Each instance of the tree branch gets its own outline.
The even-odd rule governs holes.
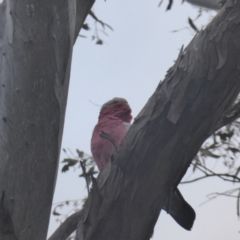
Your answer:
[[[82,215],[82,210],[81,210],[77,212],[68,217],[57,229],[51,236],[48,240],[66,240],[77,228],[77,224],[80,219],[81,219]]]
[[[225,174],[216,173],[212,174],[207,174],[204,176],[197,178],[196,178],[192,180],[187,181],[183,181],[179,184],[183,184],[195,182],[199,180],[200,180],[210,177],[220,177],[222,180],[231,182],[234,180],[224,178],[222,177],[227,177],[231,178],[235,180],[238,179],[236,180],[240,181],[240,178],[237,177],[229,174]]]
[[[236,189],[231,189],[221,193],[212,193],[207,195],[208,198],[209,199],[200,204],[200,206],[220,196],[225,196],[235,198],[237,198],[237,214],[239,217],[239,207],[238,203],[240,194],[240,188],[234,188]],[[231,195],[235,192],[238,192],[238,195],[237,196]]]
[[[185,0],[188,2],[193,5],[196,5],[197,6],[206,8],[216,10],[220,10],[226,0],[221,0],[223,1],[219,0]]]
[[[164,81],[160,84],[146,105],[135,120],[118,153],[113,156],[110,170],[104,174],[104,183],[99,188],[96,183],[91,190],[83,209],[84,216],[77,226],[80,233],[75,239],[98,240],[149,239],[160,212],[166,202],[172,189],[176,187],[187,170],[192,160],[203,143],[220,118],[236,98],[240,90],[240,68],[238,68],[240,60],[240,55],[236,53],[240,46],[240,1],[228,1],[227,5],[205,30],[201,31],[191,42],[186,49],[181,49],[179,56],[173,67],[169,69]],[[100,175],[98,182],[102,180]]]
[[[207,197],[211,198],[211,199],[221,196],[231,197],[234,198],[238,198],[238,196],[235,196],[229,193],[228,194],[228,190],[227,192],[223,192],[221,193],[217,192],[208,194]],[[239,193],[240,189],[238,188],[233,190],[236,192],[237,190]]]

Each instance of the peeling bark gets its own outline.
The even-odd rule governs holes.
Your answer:
[[[216,10],[220,10],[226,0],[185,0],[188,2],[192,4],[197,6],[206,8]]]
[[[78,225],[77,240],[116,240],[129,239],[146,240],[150,239],[161,209],[172,191],[179,183],[202,144],[214,130],[224,114],[231,106],[240,91],[240,1],[230,0],[223,9],[204,30],[197,34],[188,46],[180,51],[177,61],[169,70],[164,81],[158,87],[136,119],[123,143],[119,152],[113,156],[112,162],[100,174],[92,189],[83,209],[83,216]]]
[[[239,118],[240,118],[240,102],[237,103],[230,108],[230,109],[225,112],[223,116],[220,120],[216,126],[215,130],[214,131],[214,132],[218,130],[222,127],[227,125],[233,122]]]
[[[0,6],[0,88],[0,195],[4,194],[4,208],[0,210],[0,222],[8,223],[8,231],[0,227],[0,239],[9,240],[24,240],[28,239],[45,240],[48,226],[58,164],[68,90],[72,50],[74,42],[86,16],[93,4],[93,0],[67,0],[55,1],[41,0],[21,1],[5,0]]]

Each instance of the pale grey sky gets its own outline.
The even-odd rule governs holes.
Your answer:
[[[195,18],[199,10],[186,3],[180,6],[180,1],[174,1],[173,8],[169,13],[165,11],[168,1],[164,1],[160,9],[157,6],[160,0],[132,0],[110,1],[98,0],[94,7],[97,16],[114,28],[113,32],[107,30],[108,36],[101,35],[105,43],[101,46],[95,45],[90,37],[92,32],[82,31],[82,34],[89,35],[88,39],[79,38],[75,44],[73,58],[69,94],[62,147],[69,148],[73,151],[78,148],[90,154],[90,140],[93,128],[97,121],[99,107],[93,105],[90,101],[100,105],[114,97],[123,97],[127,99],[133,111],[133,116],[136,116],[154,91],[160,80],[162,80],[168,68],[172,66],[182,45],[187,45],[194,35],[193,31],[183,28],[188,27],[187,21],[188,17]],[[205,201],[208,193],[227,190],[230,186],[218,180],[211,179],[188,185],[180,186],[183,195],[196,211],[196,220],[191,232],[184,230],[169,216],[162,211],[153,236],[153,240],[161,239],[168,240],[227,240],[236,240],[240,238],[240,226],[236,214],[236,203],[234,199],[222,198],[210,202],[200,207],[201,203]],[[59,171],[55,194],[54,202],[58,202],[71,199],[80,199],[86,196],[85,184],[83,180],[78,177],[78,172],[70,171],[62,175]],[[198,26],[205,25],[215,13],[207,13],[197,22]],[[52,216],[49,230],[51,234],[58,225]],[[183,29],[175,34],[171,31]],[[62,153],[61,160],[65,157]]]

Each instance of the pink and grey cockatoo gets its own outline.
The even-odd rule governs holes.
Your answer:
[[[114,150],[114,145],[117,149],[122,142],[130,126],[130,123],[132,119],[131,109],[126,100],[122,98],[114,98],[103,105],[100,111],[98,122],[93,131],[91,142],[91,149],[93,158],[101,172],[108,162]],[[102,132],[106,133],[111,139],[111,141],[100,136]]]
[[[99,171],[102,171],[107,164],[115,150],[114,148],[118,148],[122,142],[127,132],[131,125],[130,123],[132,119],[131,109],[128,103],[125,99],[121,98],[113,98],[113,99],[105,103],[102,107],[99,115],[98,122],[93,131],[91,142],[91,149],[94,160],[98,167]],[[191,230],[195,219],[195,212],[190,205],[186,202],[178,189],[176,188],[171,195],[171,197],[165,205],[163,209],[171,215],[178,224],[187,230]],[[103,132],[107,137],[102,137]]]

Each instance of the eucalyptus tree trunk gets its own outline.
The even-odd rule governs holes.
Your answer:
[[[30,0],[24,1],[6,0],[0,3],[0,96],[0,239],[7,240],[45,240],[46,238],[57,171],[63,128],[69,81],[72,52],[73,45],[80,29],[94,1],[90,0],[40,0]]]
[[[161,210],[174,189],[179,183],[202,144],[221,122],[225,112],[231,107],[240,90],[240,1],[230,0],[223,9],[204,30],[197,34],[188,46],[180,51],[177,61],[169,70],[164,81],[158,87],[136,119],[122,145],[120,150],[108,165],[100,174],[97,181],[93,181],[93,187],[83,209],[78,226],[77,235],[77,240],[149,240]]]

